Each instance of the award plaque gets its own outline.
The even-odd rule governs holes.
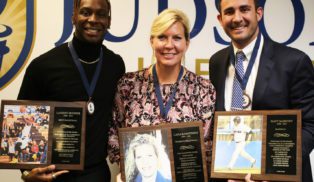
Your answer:
[[[211,170],[211,178],[238,179],[244,179],[246,174],[251,173],[251,180],[283,181],[301,181],[301,173],[302,155],[301,151],[302,147],[301,140],[301,110],[264,110],[262,111],[248,111],[226,112],[215,112],[215,122],[213,142],[213,152]]]
[[[128,128],[120,128],[119,131],[120,156],[122,180],[125,181],[134,181],[141,180],[148,176],[154,176],[154,181],[157,181],[204,182],[208,181],[203,134],[203,122],[186,122],[188,123],[164,124],[156,126],[151,126]]]
[[[44,167],[55,163],[57,169],[79,170],[83,170],[84,166],[85,140],[85,119],[86,115],[85,102],[60,102],[46,101],[6,100],[2,100],[1,104],[0,123],[1,139],[0,168],[13,169],[32,169],[38,167]]]

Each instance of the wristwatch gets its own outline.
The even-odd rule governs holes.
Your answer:
[[[30,173],[30,171],[26,170],[24,171],[23,172],[21,178],[21,179],[25,181],[25,180]]]

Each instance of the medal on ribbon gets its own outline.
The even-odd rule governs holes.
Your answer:
[[[103,58],[103,52],[101,47],[99,58],[99,62],[97,64],[96,70],[94,74],[90,85],[89,83],[86,74],[79,60],[79,58],[73,46],[73,43],[69,41],[68,45],[72,58],[75,64],[79,71],[84,87],[89,97],[89,99],[86,104],[87,110],[90,115],[94,114],[94,113],[96,109],[94,102],[92,100],[92,95],[95,89],[98,78],[99,78],[102,65]]]
[[[244,109],[248,108],[251,104],[251,102],[252,102],[250,97],[244,90],[243,95],[243,109]]]

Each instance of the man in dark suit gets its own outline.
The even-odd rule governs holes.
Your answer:
[[[217,52],[210,59],[210,78],[216,89],[217,97],[216,106],[216,110],[220,111],[249,110],[302,109],[302,182],[312,182],[312,176],[309,155],[314,146],[314,70],[310,58],[304,53],[299,50],[285,46],[263,37],[260,32],[258,24],[263,15],[263,8],[258,6],[258,0],[221,0],[219,3],[219,14],[217,18],[227,34],[231,39],[232,45]],[[234,107],[235,93],[235,87],[237,80],[240,84],[241,94],[241,108]],[[242,73],[236,68],[239,63],[236,52],[243,52]]]

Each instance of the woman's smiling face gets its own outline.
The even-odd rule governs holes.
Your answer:
[[[175,22],[174,24],[169,27],[166,31],[159,35],[151,38],[151,45],[155,54],[156,60],[157,60],[157,64],[160,64],[164,66],[174,66],[176,67],[181,65],[181,61],[188,47],[189,43],[190,42],[186,40],[185,35],[185,31],[183,25],[179,22]]]

